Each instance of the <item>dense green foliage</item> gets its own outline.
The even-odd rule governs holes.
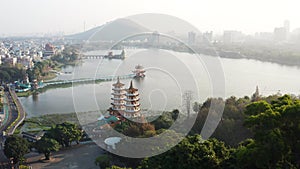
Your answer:
[[[115,131],[116,130],[128,136],[133,137],[149,137],[155,135],[155,129],[153,125],[149,123],[136,123],[132,121],[126,121],[119,124],[118,123],[115,127]]]
[[[45,160],[49,160],[50,158],[50,156],[51,152],[56,151],[58,151],[60,147],[59,143],[55,140],[51,138],[47,138],[47,136],[44,136],[40,139],[42,140],[38,140],[35,144],[35,147],[39,152],[44,154],[45,156]]]
[[[220,105],[225,104],[224,110],[221,121],[218,126],[214,132],[212,137],[216,138],[221,141],[223,141],[227,144],[231,146],[236,146],[242,141],[252,136],[252,133],[243,125],[245,117],[244,110],[245,112],[246,107],[251,101],[249,97],[240,98],[238,99],[232,96],[224,101],[223,99],[209,99],[205,101],[202,105],[198,104],[194,104],[201,107],[197,109],[199,110],[195,123],[190,134],[200,134],[209,112],[210,107],[210,103],[213,101]],[[211,115],[214,116],[214,114]]]
[[[111,160],[110,156],[106,155],[102,155],[98,157],[97,157],[95,161],[95,164],[101,168],[99,169],[102,169],[110,166],[110,160]]]
[[[81,139],[83,135],[83,131],[80,129],[79,129],[77,125],[72,123],[67,122],[63,122],[65,123],[58,124],[53,127],[49,130],[47,131],[46,136],[46,137],[51,138],[55,140],[63,147],[68,147],[70,146],[72,142],[77,142],[75,143],[79,144],[79,140]]]
[[[119,167],[114,165],[110,167],[105,168],[108,169],[133,169],[131,168],[123,167]]]
[[[151,125],[152,123],[155,127],[155,130],[166,129],[168,129],[174,122],[176,120],[179,113],[179,111],[177,110],[175,110],[171,112],[163,112],[163,114],[158,117],[158,118],[151,122]]]
[[[73,46],[66,46],[64,50],[61,52],[51,57],[51,60],[61,63],[66,64],[73,63],[79,59],[79,52],[77,48]]]
[[[230,97],[224,101],[221,99],[215,99],[214,102],[225,103],[225,109],[222,119],[213,135],[214,139],[202,140],[200,135],[201,129],[207,116],[212,98],[202,104],[196,103],[193,109],[199,111],[196,122],[189,136],[181,141],[178,145],[166,152],[157,156],[143,159],[139,166],[134,165],[127,163],[127,166],[143,169],[174,169],[178,168],[192,169],[196,168],[215,169],[219,169],[223,168],[230,169],[279,169],[283,168],[290,169],[300,168],[300,99],[286,95],[283,96],[275,95],[267,97],[263,97],[256,95],[255,99],[247,97],[241,98]]]
[[[1,66],[0,67],[0,82],[12,82],[20,80],[23,80],[25,76],[26,71],[21,68],[17,67]]]
[[[131,137],[150,137],[160,133],[161,130],[166,129],[167,129],[173,124],[177,117],[179,113],[179,111],[177,110],[175,110],[171,112],[165,112],[160,116],[159,116],[155,119],[149,123],[138,123],[131,121],[126,121],[116,125],[114,128],[115,130],[124,134]]]
[[[229,159],[230,149],[226,147],[224,143],[219,141],[215,139],[204,141],[202,140],[200,135],[196,135],[192,136],[189,136],[183,140],[176,146],[167,152],[157,156],[149,158],[144,159],[138,169],[174,169],[178,168],[179,169],[183,168],[187,169],[202,168],[208,169],[206,168],[216,169],[220,168],[223,161]]]
[[[53,74],[55,74],[51,71],[58,68],[59,64],[50,60],[42,60],[44,61],[36,62],[35,61],[34,67],[31,69],[27,69],[26,72],[28,75],[30,81],[33,81],[35,79],[39,80],[43,79],[47,79]]]
[[[300,101],[297,99],[292,99],[289,95],[285,95],[269,103],[263,101],[255,102],[247,106],[247,110],[245,112],[247,116],[245,124],[254,134],[254,139],[246,144],[238,148],[237,155],[238,164],[243,168],[299,168],[300,152]]]
[[[26,140],[21,137],[14,135],[9,137],[8,137],[5,142],[4,149],[4,153],[8,158],[12,158],[12,159],[15,164],[19,162],[24,160],[24,155],[29,152],[29,144]]]

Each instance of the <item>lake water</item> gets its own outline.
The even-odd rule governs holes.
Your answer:
[[[82,64],[75,67],[65,67],[62,72],[74,72],[71,74],[63,74],[58,76],[55,80],[90,78],[97,78],[112,75],[120,76],[130,74],[136,65],[140,64],[144,66],[146,71],[146,77],[143,79],[123,79],[120,81],[129,87],[130,80],[133,80],[133,86],[139,89],[141,101],[141,108],[155,111],[170,110],[184,107],[184,101],[183,96],[186,91],[191,91],[193,100],[203,102],[209,97],[226,97],[235,96],[240,97],[253,94],[257,85],[262,95],[276,94],[277,92],[300,95],[300,68],[252,60],[242,59],[236,59],[220,58],[218,64],[216,58],[211,56],[187,54],[163,50],[140,50],[126,50],[128,57],[124,60],[117,60],[95,59],[85,60]],[[43,93],[25,98],[20,98],[28,117],[54,113],[84,112],[86,111],[105,110],[109,108],[111,100],[111,86],[116,81],[110,81],[96,84],[87,84],[75,85],[69,88],[64,88],[50,89]],[[222,74],[216,75],[213,68],[214,66],[218,69],[223,70]],[[204,63],[210,63],[209,66]],[[222,79],[224,78],[224,85]]]

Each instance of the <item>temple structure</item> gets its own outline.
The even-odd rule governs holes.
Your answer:
[[[133,77],[137,78],[140,78],[145,77],[145,73],[144,75],[145,72],[144,67],[140,65],[138,65],[136,66],[134,71],[131,71],[136,75]]]
[[[100,123],[101,126],[109,125],[112,126],[126,120],[126,119],[135,118],[142,118],[140,111],[141,111],[140,106],[139,100],[140,100],[139,96],[138,89],[134,88],[133,85],[132,80],[130,83],[130,87],[127,89],[124,88],[125,84],[121,83],[119,78],[118,78],[116,83],[113,84],[111,101],[112,100],[111,106],[108,110],[109,114],[108,116],[102,116],[98,119]]]
[[[117,82],[114,84],[113,85],[112,92],[113,90],[112,95],[112,104],[111,102],[112,108],[111,106],[112,111],[124,111],[125,109],[125,105],[124,107],[125,101],[124,102],[126,91],[124,88],[125,85],[122,82],[121,84],[120,80],[118,76]]]
[[[134,88],[131,80],[129,89],[127,89],[126,97],[125,101],[126,101],[124,114],[123,115],[124,117],[129,118],[140,117],[140,105],[139,100],[140,100],[139,96],[138,89]]]

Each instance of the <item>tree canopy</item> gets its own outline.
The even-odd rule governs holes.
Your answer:
[[[55,140],[51,138],[46,137],[48,136],[43,136],[41,139],[36,142],[36,146],[35,146],[36,148],[39,152],[44,154],[45,156],[45,160],[49,160],[50,158],[50,156],[51,152],[56,151],[58,151],[60,147],[59,143]]]
[[[29,152],[29,144],[26,140],[21,137],[14,135],[7,138],[5,142],[4,149],[4,154],[5,154],[7,158],[12,158],[12,159],[15,164],[23,160],[24,159],[24,155]]]
[[[72,142],[76,142],[78,144],[80,139],[82,138],[83,132],[81,129],[79,129],[77,125],[72,123],[67,122],[63,122],[65,123],[58,124],[50,129],[46,134],[47,137],[55,139],[62,147],[68,147],[70,146]]]

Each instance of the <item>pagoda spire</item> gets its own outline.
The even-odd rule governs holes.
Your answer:
[[[129,90],[130,89],[134,88],[133,87],[133,84],[131,79]]]

